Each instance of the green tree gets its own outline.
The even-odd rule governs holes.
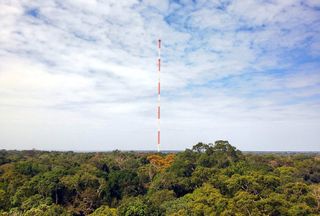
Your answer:
[[[218,189],[214,188],[211,184],[204,184],[203,186],[195,190],[192,194],[188,194],[172,202],[166,204],[168,207],[166,214],[171,215],[183,214],[190,215],[220,215],[226,208],[228,203],[226,198],[221,195]]]
[[[261,199],[256,202],[257,207],[262,215],[279,216],[284,216],[288,215],[288,211],[290,206],[290,204],[286,199],[284,195],[279,194],[275,193],[272,193],[266,198]]]
[[[240,215],[257,216],[262,215],[256,205],[256,201],[259,200],[259,197],[250,193],[244,191],[240,191],[236,193],[236,194],[230,201],[228,206],[228,210],[233,213]]]
[[[161,214],[159,208],[158,208],[154,206],[147,200],[141,197],[128,197],[130,198],[126,198],[123,200],[118,208],[118,215],[121,216],[156,216]]]
[[[104,205],[98,208],[92,213],[91,212],[90,216],[116,216],[117,214],[117,210],[115,208],[111,208],[108,206]]]

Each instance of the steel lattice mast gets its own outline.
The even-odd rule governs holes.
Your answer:
[[[158,69],[158,89],[158,96],[157,103],[158,101],[157,108],[157,119],[158,123],[157,136],[157,148],[159,153],[160,151],[160,77],[161,61],[161,55],[160,57],[161,51],[161,41],[159,38],[158,43],[158,63],[157,61]]]

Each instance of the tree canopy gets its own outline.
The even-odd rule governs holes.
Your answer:
[[[63,215],[78,216],[89,215],[93,216],[104,215],[137,216],[152,215],[156,216],[169,215],[253,215],[257,216],[270,215],[274,216],[299,215],[320,215],[320,165],[319,154],[267,154],[245,153],[238,150],[226,141],[220,140],[213,143],[199,143],[184,151],[176,153],[120,152],[122,151],[85,153],[36,151],[0,151],[0,215]]]

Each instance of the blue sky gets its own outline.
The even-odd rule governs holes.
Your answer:
[[[45,1],[5,0],[0,3],[0,149],[85,150],[109,150],[118,149],[127,150],[156,150],[156,93],[157,82],[156,65],[157,51],[156,40],[161,37],[163,44],[162,50],[161,99],[162,113],[161,117],[162,143],[161,149],[184,149],[200,141],[209,143],[219,139],[227,140],[241,150],[320,150],[320,2],[316,0],[298,1],[294,0],[264,1],[243,0],[235,1],[203,1],[130,0],[126,1],[104,0],[49,0]]]

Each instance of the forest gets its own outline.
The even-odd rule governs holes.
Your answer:
[[[227,141],[220,140],[213,143],[198,143],[190,149],[175,153],[135,152],[122,152],[117,150],[110,152],[90,152],[84,153],[76,152],[40,151],[34,150],[26,151],[0,150],[0,215],[5,216],[40,216],[69,215],[78,216],[87,215],[94,216],[105,215],[138,216],[149,215],[154,216],[167,215],[176,216],[181,215],[199,216],[203,215],[236,216],[244,215],[255,216],[320,215],[320,154],[279,154],[273,153],[259,154],[242,152],[238,150]]]

